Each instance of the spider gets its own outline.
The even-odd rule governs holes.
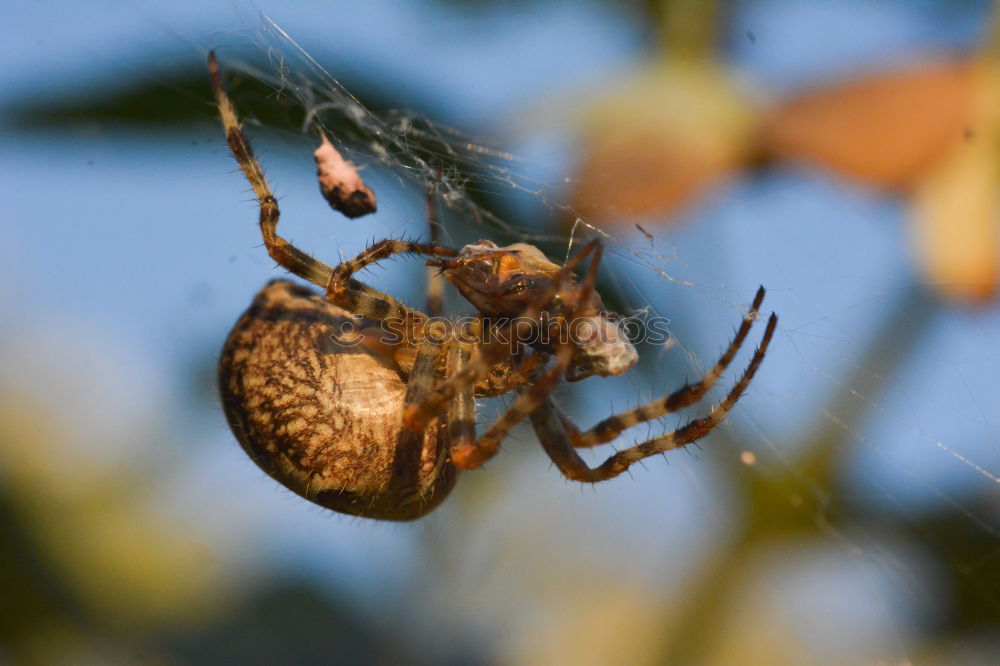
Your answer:
[[[378,241],[355,258],[332,267],[302,251],[277,234],[279,208],[226,93],[213,52],[207,59],[215,97],[230,148],[259,201],[259,224],[267,252],[281,267],[323,289],[323,295],[286,280],[274,280],[262,289],[232,330],[222,350],[218,384],[227,420],[245,451],[266,473],[302,497],[338,512],[382,520],[414,520],[437,508],[453,488],[460,470],[476,469],[498,452],[502,441],[519,422],[529,419],[546,453],[566,479],[592,483],[613,478],[638,461],[700,440],[725,419],[759,368],[776,327],[777,316],[771,313],[763,336],[746,369],[722,401],[707,414],[675,430],[616,452],[596,467],[589,467],[576,450],[611,442],[627,429],[696,403],[715,385],[747,337],[765,294],[761,286],[730,345],[705,376],[661,398],[607,418],[583,432],[550,399],[560,381],[623,374],[636,363],[637,354],[594,288],[603,248],[592,241],[560,267],[538,249],[525,243],[502,247],[485,240],[459,249],[399,240]],[[395,254],[423,254],[478,312],[463,322],[432,318],[352,278],[357,271]],[[475,427],[475,399],[514,393],[513,403],[479,436]],[[386,337],[387,323],[406,329],[403,335]],[[573,272],[590,259],[583,279]],[[566,336],[567,329],[579,323],[578,335]]]

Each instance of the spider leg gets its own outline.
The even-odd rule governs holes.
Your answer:
[[[225,91],[214,52],[209,52],[208,66],[217,105],[231,151],[253,189],[259,202],[259,223],[263,239],[269,254],[276,262],[287,270],[321,287],[325,286],[332,273],[331,267],[296,248],[276,233],[280,212],[277,201],[270,188],[259,163],[255,157],[250,143],[244,132],[232,104]]]
[[[450,445],[452,450],[466,446],[475,441],[475,407],[474,384],[469,384],[452,399],[448,406],[447,417]],[[469,361],[471,351],[469,345],[460,343],[452,346],[448,351],[447,370],[449,377],[461,371]]]
[[[425,432],[414,432],[400,429],[392,463],[393,473],[393,483],[410,485],[418,491],[403,501],[401,507],[414,503],[424,503],[431,498],[442,474],[455,473],[449,464],[450,449],[449,442],[437,434]],[[407,382],[407,389],[404,400],[408,402],[423,400],[433,388],[437,369],[442,359],[441,348],[426,345],[419,348]],[[436,442],[432,460],[426,460],[427,441]],[[427,468],[427,464],[433,464],[435,469],[431,473]],[[440,427],[436,423],[427,426],[436,430]]]
[[[453,257],[457,255],[456,250],[431,244],[424,244],[401,240],[386,239],[373,244],[353,259],[343,262],[335,268],[326,287],[328,296],[344,289],[354,274],[368,266],[396,254],[422,254],[430,256],[440,256]]]
[[[469,385],[477,382],[510,351],[508,345],[481,345],[479,356],[467,365],[458,373],[439,385],[433,394],[423,403],[409,405],[404,412],[403,423],[405,428],[412,431],[419,431],[442,410],[443,406]],[[527,307],[513,322],[509,332],[513,339],[522,339],[521,332],[528,333],[528,329],[538,324],[539,317],[544,309],[549,306],[562,284],[586,256],[598,250],[600,242],[596,240],[589,243],[568,261],[555,277],[550,288],[534,303]]]
[[[268,254],[281,266],[296,275],[322,288],[328,288],[336,273],[334,268],[300,250],[276,233],[281,211],[254,153],[251,144],[243,129],[232,103],[225,91],[214,52],[209,52],[208,65],[215,97],[230,149],[255,193],[259,203],[259,225]],[[352,312],[380,321],[386,318],[397,318],[404,321],[422,322],[426,319],[421,313],[411,310],[393,298],[349,277],[349,273],[341,281],[335,304]],[[450,256],[446,250],[433,252]]]
[[[426,310],[430,317],[437,317],[441,311],[445,279],[440,270],[432,266],[427,268],[427,295]],[[436,246],[438,237],[438,225],[436,191],[441,175],[439,174],[438,181],[427,190],[426,213],[430,243]]]
[[[442,360],[442,354],[446,353],[443,347],[429,344],[423,344],[418,347],[415,359],[407,381],[407,389],[404,400],[406,405],[419,404],[427,400],[429,396],[433,394],[437,372]]]
[[[372,264],[395,254],[421,254],[433,256],[453,256],[458,253],[454,250],[430,244],[422,244],[408,241],[387,239],[375,243],[353,259],[343,262],[333,269],[329,279],[325,286],[327,299],[336,305],[372,320],[380,322],[389,319],[421,323],[427,318],[408,308],[395,299],[352,278],[353,274]]]
[[[759,308],[764,298],[765,292],[764,288],[760,287],[735,336],[715,365],[697,382],[685,385],[664,397],[638,406],[633,409],[614,415],[603,420],[586,432],[582,432],[557,410],[564,422],[565,430],[576,448],[592,447],[612,441],[625,430],[640,423],[650,421],[686,407],[700,400],[717,382],[729,365],[744,342],[753,324],[759,317]],[[764,336],[769,340],[773,331],[767,331]],[[769,322],[769,328],[773,328],[773,324]]]
[[[760,344],[742,375],[720,404],[712,408],[707,416],[696,419],[673,431],[614,453],[596,468],[590,468],[577,452],[571,434],[567,432],[568,419],[562,415],[550,400],[545,400],[531,413],[530,417],[543,448],[562,473],[569,479],[584,482],[598,482],[617,476],[642,459],[684,446],[702,438],[723,421],[734,406],[752,379],[764,357],[776,326],[777,317],[772,313]]]
[[[452,449],[452,459],[455,465],[462,469],[475,469],[498,452],[502,441],[516,425],[535,410],[540,403],[547,401],[549,395],[556,387],[568,368],[576,348],[571,344],[563,344],[556,355],[556,359],[552,366],[540,374],[530,387],[519,391],[519,396],[509,408],[500,415],[489,429],[472,445]],[[573,321],[594,286],[602,252],[599,245],[594,252],[577,304],[570,314],[569,321]]]

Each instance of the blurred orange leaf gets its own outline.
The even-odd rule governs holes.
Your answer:
[[[910,185],[930,168],[956,139],[961,138],[969,126],[972,104],[973,67],[970,60],[929,62],[890,72],[877,74],[816,90],[794,98],[772,109],[763,122],[763,138],[766,145],[776,156],[817,162],[859,181],[882,188],[898,188]]]

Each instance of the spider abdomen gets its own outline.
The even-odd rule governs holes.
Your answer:
[[[428,513],[444,499],[455,484],[457,472],[449,460],[446,432],[435,422],[418,435],[401,428],[406,386],[391,357],[375,344],[345,345],[334,337],[357,319],[303,287],[284,280],[268,283],[234,327],[225,344],[219,366],[219,386],[226,418],[245,451],[266,473],[306,499],[338,512],[386,520],[410,520]]]

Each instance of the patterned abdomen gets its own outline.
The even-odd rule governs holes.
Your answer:
[[[289,281],[279,280],[267,284],[236,324],[225,343],[219,367],[219,386],[226,418],[245,451],[266,473],[303,497],[337,512],[385,520],[410,520],[422,516],[440,504],[455,484],[457,472],[448,459],[447,432],[435,422],[420,435],[402,431],[401,422],[406,387],[393,360],[380,345],[363,343],[347,347],[332,336],[344,330],[341,326],[355,321],[349,314],[308,290]]]

